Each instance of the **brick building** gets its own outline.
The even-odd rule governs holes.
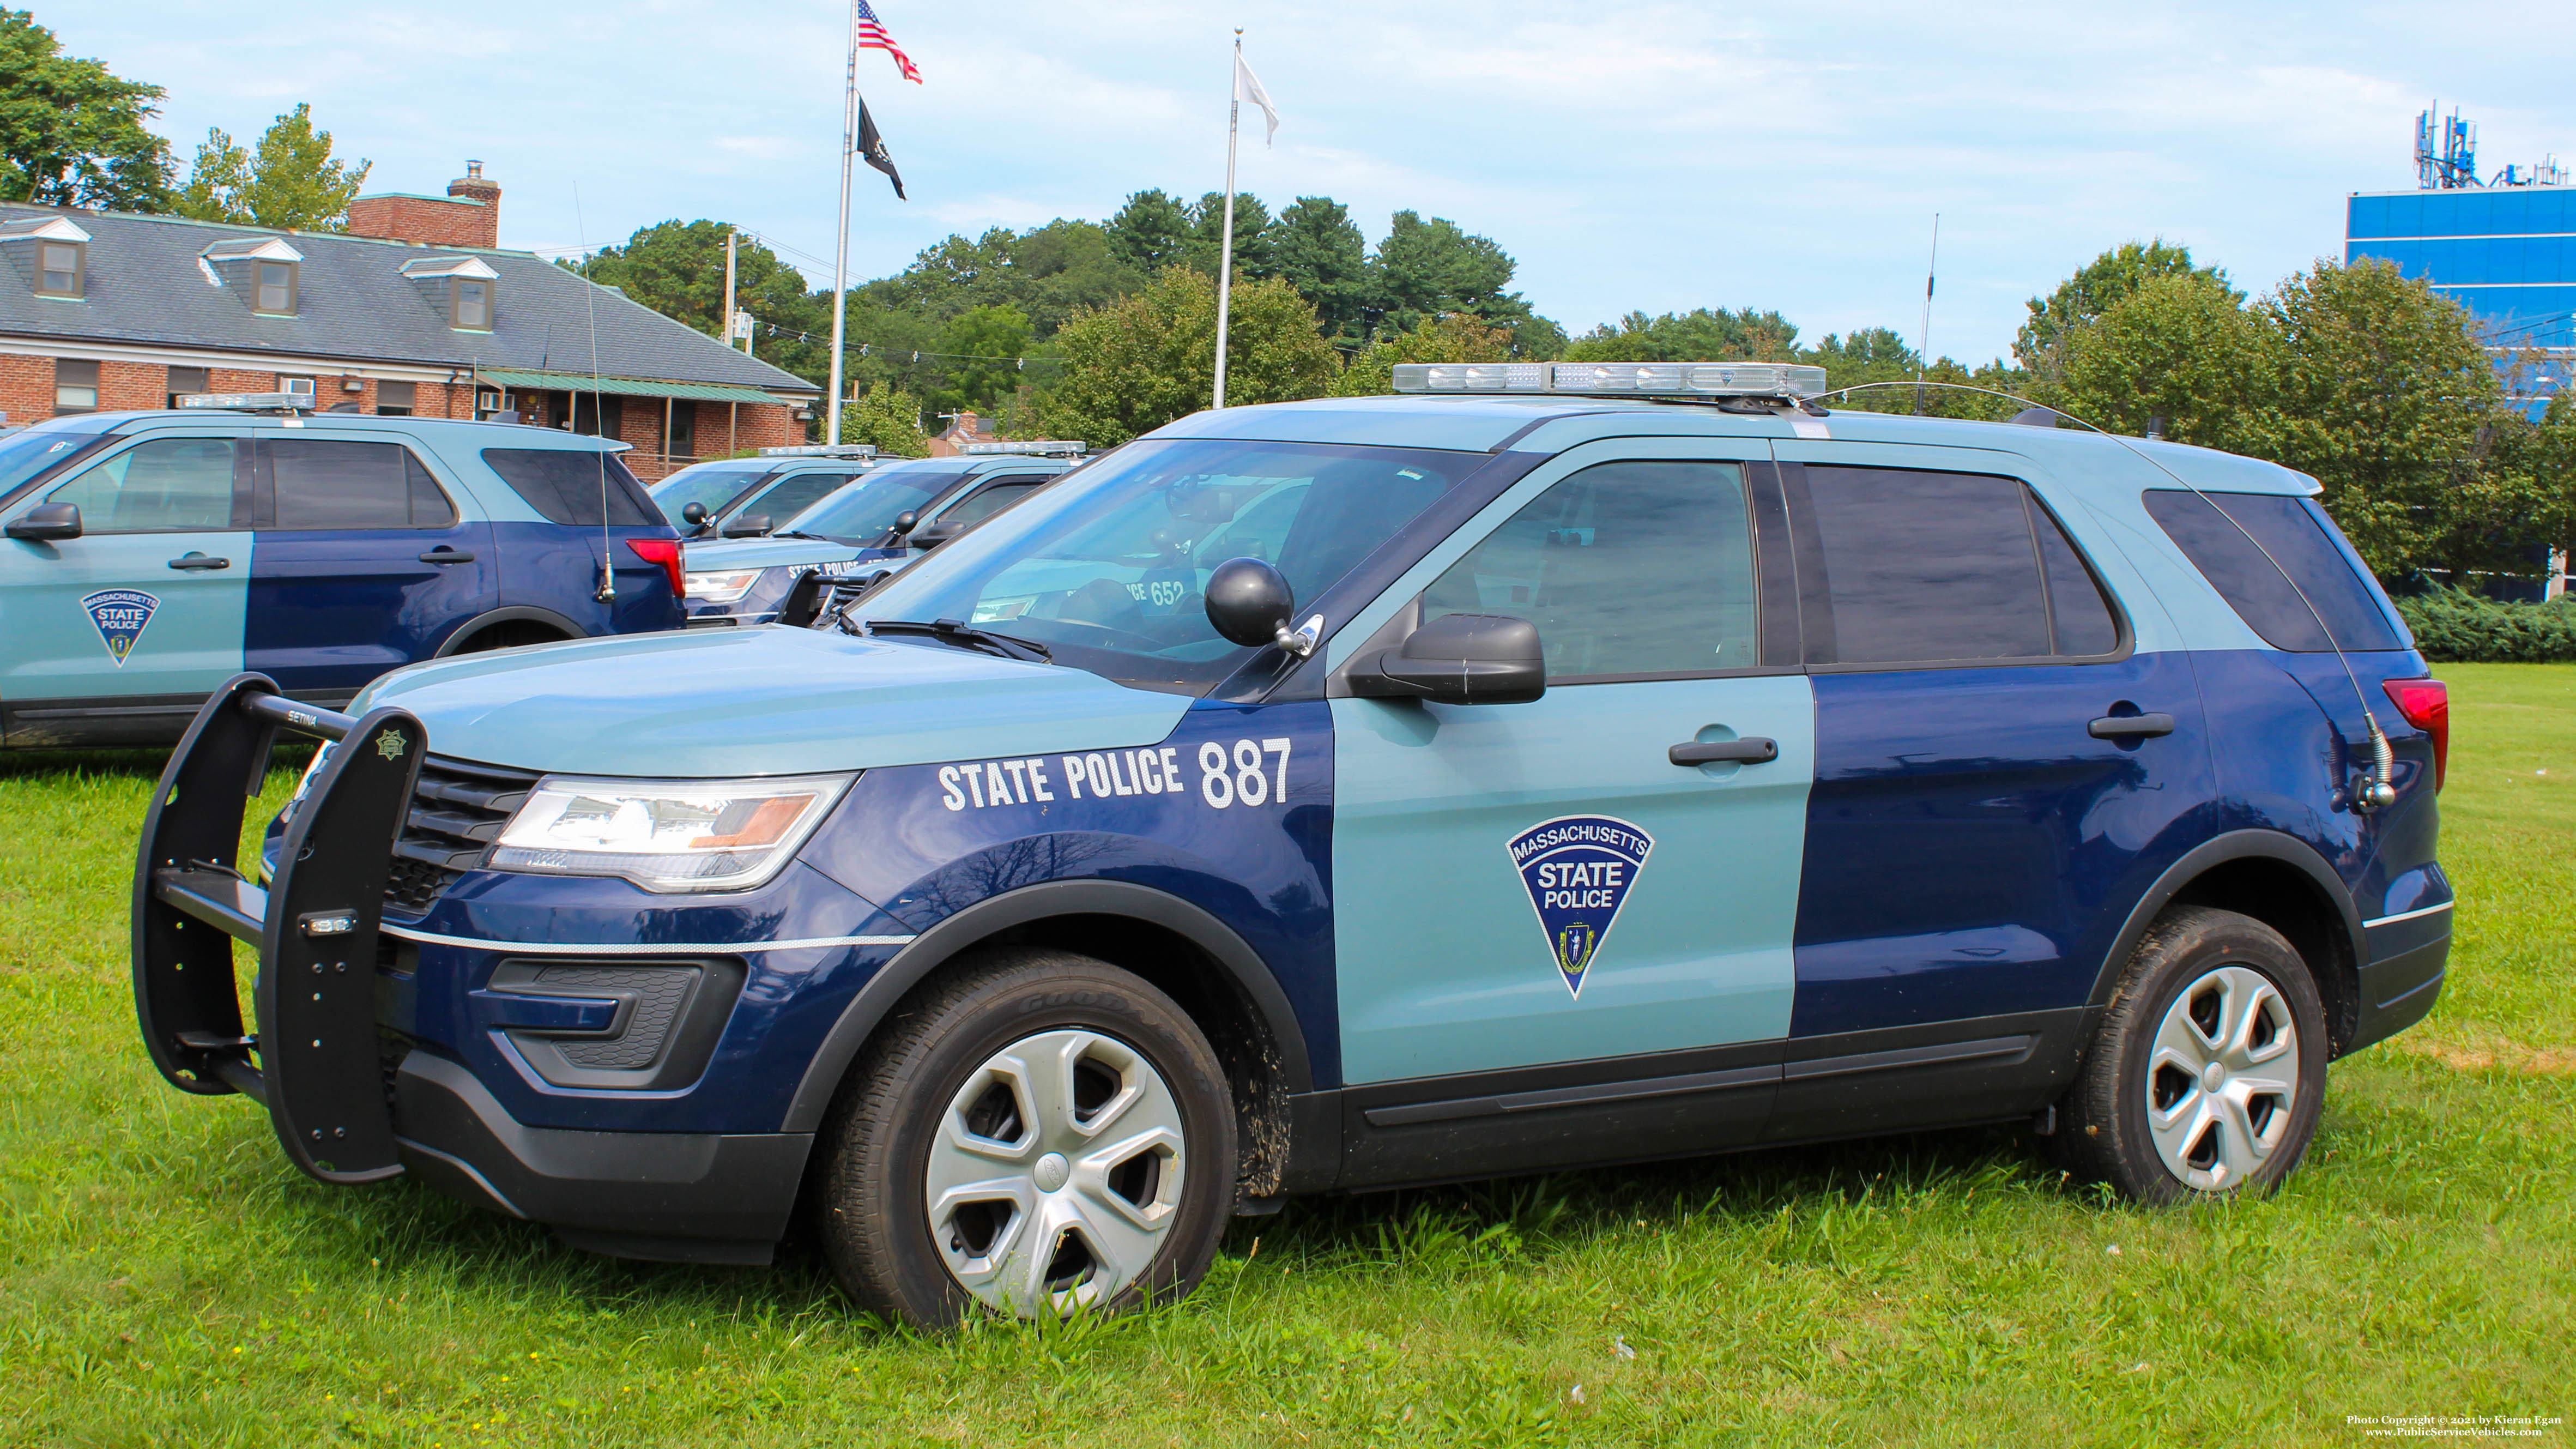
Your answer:
[[[345,233],[291,231],[0,202],[0,416],[19,425],[66,412],[158,408],[185,392],[311,392],[322,410],[487,418],[514,412],[523,423],[614,436],[635,445],[628,461],[649,481],[698,458],[802,441],[819,389],[532,254],[496,248],[499,190],[472,162],[444,197],[388,194],[357,198]]]

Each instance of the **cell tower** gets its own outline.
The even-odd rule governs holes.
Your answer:
[[[2415,152],[2420,188],[2429,190],[2479,187],[2475,157],[2475,127],[2462,119],[2456,109],[2447,117],[2440,116],[2435,108],[2419,114]]]

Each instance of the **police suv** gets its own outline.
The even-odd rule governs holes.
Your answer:
[[[1086,446],[1079,442],[997,442],[965,445],[961,457],[895,460],[848,481],[773,528],[768,517],[740,513],[719,541],[690,541],[687,553],[690,628],[731,627],[774,621],[811,622],[818,591],[810,587],[799,597],[795,587],[810,576],[822,581],[857,580],[890,573],[998,512],[1076,465]],[[822,446],[811,450],[772,449],[768,453],[835,451]]]
[[[2418,1020],[2442,984],[2453,896],[2435,854],[2446,694],[2300,474],[2219,452],[2054,429],[1825,410],[1817,369],[1727,364],[1433,365],[1399,367],[1396,396],[1223,409],[1174,422],[960,538],[811,629],[771,626],[602,641],[411,668],[325,714],[244,673],[199,715],[147,818],[134,896],[138,1014],[154,1062],[180,1091],[256,1097],[299,1167],[338,1184],[406,1174],[603,1254],[757,1264],[802,1212],[859,1304],[920,1323],[1126,1305],[1190,1288],[1229,1218],[1307,1194],[1581,1167],[1971,1123],[2029,1122],[2076,1173],[2153,1204],[2270,1190],[2309,1147],[2333,1060]],[[327,738],[262,872],[236,859],[244,781],[278,729]],[[232,938],[258,943],[257,1034],[235,1014]]]
[[[666,516],[692,539],[755,537],[768,533],[776,521],[790,518],[854,481],[877,464],[879,450],[871,444],[763,448],[752,458],[711,460],[680,469],[649,488],[650,495]]]
[[[206,698],[247,667],[293,698],[337,706],[385,671],[419,660],[523,644],[679,627],[680,543],[614,453],[621,445],[525,427],[413,417],[311,414],[311,394],[204,394],[180,410],[57,417],[0,441],[0,742],[7,746],[165,744],[176,739]]]

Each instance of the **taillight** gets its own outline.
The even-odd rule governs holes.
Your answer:
[[[677,539],[648,539],[626,539],[627,546],[644,561],[660,566],[665,571],[675,598],[686,598],[685,577],[682,566],[682,546]]]
[[[2430,736],[2433,744],[2437,791],[2441,788],[2446,774],[2449,724],[2447,686],[2443,681],[2427,678],[2383,681],[2383,689],[2407,722]]]

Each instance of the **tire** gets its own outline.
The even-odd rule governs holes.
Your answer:
[[[506,620],[487,627],[448,651],[452,655],[462,655],[537,644],[561,642],[568,638],[560,631],[534,620]]]
[[[2163,1205],[2249,1192],[2267,1195],[2297,1167],[2313,1136],[2324,1096],[2328,1044],[2321,998],[2304,960],[2278,932],[2248,916],[2200,907],[2174,907],[2158,918],[2141,940],[2059,1111],[2052,1147],[2059,1164],[2080,1178],[2106,1183],[2133,1201]]]
[[[862,1309],[928,1329],[949,1327],[977,1306],[1020,1315],[1113,1312],[1185,1295],[1205,1273],[1232,1212],[1236,1182],[1235,1117],[1224,1069],[1205,1036],[1171,999],[1138,977],[1096,959],[1053,950],[1015,949],[993,953],[925,986],[896,1010],[855,1064],[824,1127],[814,1207],[817,1234],[843,1288]]]

